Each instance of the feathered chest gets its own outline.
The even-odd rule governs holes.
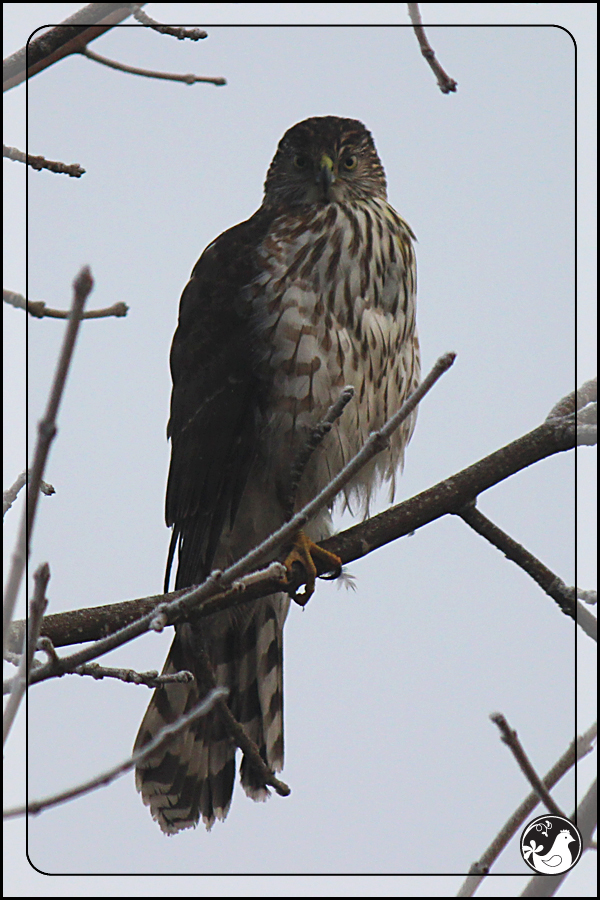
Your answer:
[[[387,376],[393,375],[394,362],[414,333],[416,276],[411,230],[386,202],[378,199],[362,203],[321,205],[276,218],[259,252],[261,273],[250,288],[260,361],[269,381],[273,411],[290,413],[294,427],[310,426],[321,416],[345,384],[352,383],[357,391],[357,403],[363,402],[367,384],[380,388]],[[377,427],[377,415],[374,409],[368,427]]]

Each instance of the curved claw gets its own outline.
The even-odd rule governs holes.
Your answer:
[[[332,574],[325,576],[330,579],[339,577],[342,570],[342,562],[338,556],[322,548],[307,537],[301,530],[297,536],[290,552],[285,560],[285,565],[291,580],[294,563],[301,563],[306,576],[305,588],[302,593],[290,592],[294,600],[303,606],[308,602],[315,589],[315,580],[318,574],[316,565],[317,561]]]

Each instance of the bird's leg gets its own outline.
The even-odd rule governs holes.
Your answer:
[[[324,549],[309,539],[303,531],[299,531],[295,539],[290,552],[286,558],[284,563],[288,572],[288,578],[292,580],[294,563],[300,563],[304,570],[306,578],[304,591],[299,594],[294,591],[290,594],[296,602],[303,606],[308,602],[315,589],[315,579],[319,573],[316,564],[320,563],[321,570],[332,572],[334,578],[340,575],[342,568],[341,559],[336,555]]]

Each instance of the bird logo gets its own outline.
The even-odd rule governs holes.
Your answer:
[[[581,854],[582,846],[581,836],[575,825],[567,819],[553,815],[547,815],[536,818],[525,829],[521,837],[520,849],[524,860],[534,871],[540,874],[557,875],[566,872],[576,864]]]

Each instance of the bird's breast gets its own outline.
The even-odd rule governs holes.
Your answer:
[[[410,230],[385,201],[377,199],[369,203],[331,204],[312,207],[276,219],[260,250],[260,274],[250,289],[258,365],[268,385],[266,440],[272,463],[283,473],[288,470],[298,449],[345,385],[353,385],[356,394],[313,463],[313,485],[318,489],[357,451],[372,430],[380,427],[400,404],[418,379],[418,347],[415,330],[416,273]],[[411,431],[403,433],[394,444],[387,464],[395,469]]]

